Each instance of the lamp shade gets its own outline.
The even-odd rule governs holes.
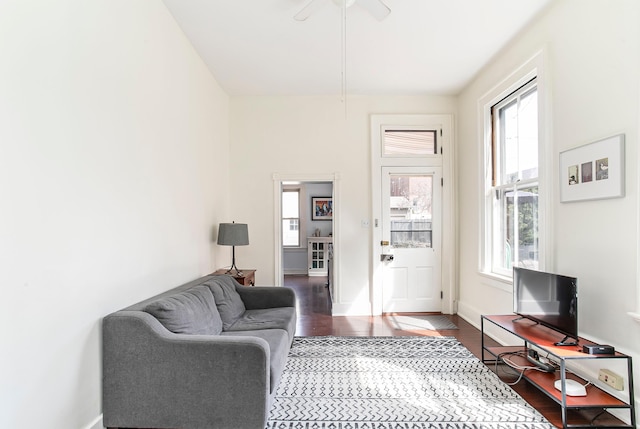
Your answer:
[[[249,244],[248,233],[248,228],[247,224],[237,223],[221,223],[219,226],[217,244],[222,245],[237,246]]]

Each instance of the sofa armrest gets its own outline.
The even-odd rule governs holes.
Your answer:
[[[241,337],[174,334],[167,330],[152,316],[140,311],[121,311],[106,317],[103,321],[103,404],[104,423],[106,427],[184,427],[195,428],[214,427],[263,429],[268,416],[269,392],[269,346],[265,340],[257,337]]]
[[[281,307],[296,307],[296,297],[293,289],[285,287],[248,287],[236,284],[236,289],[244,303],[246,309],[261,309]]]

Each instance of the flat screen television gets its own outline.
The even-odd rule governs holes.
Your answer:
[[[514,312],[520,316],[534,321],[562,333],[566,337],[555,345],[577,345],[578,336],[577,301],[577,278],[517,267],[513,267],[513,284]]]

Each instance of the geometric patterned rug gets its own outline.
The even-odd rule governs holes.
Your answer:
[[[398,337],[296,337],[271,409],[267,429],[552,429],[552,425],[453,337],[402,336]]]

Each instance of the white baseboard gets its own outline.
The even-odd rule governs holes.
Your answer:
[[[368,302],[364,303],[353,303],[347,304],[334,302],[332,308],[332,316],[371,316],[371,307]]]
[[[462,301],[458,301],[457,305],[458,307],[457,311],[457,315],[478,329],[480,329],[480,321],[481,313],[475,308],[469,305]]]
[[[95,418],[88,424],[81,429],[103,429],[104,427],[102,423],[102,421],[103,415],[101,414]]]

